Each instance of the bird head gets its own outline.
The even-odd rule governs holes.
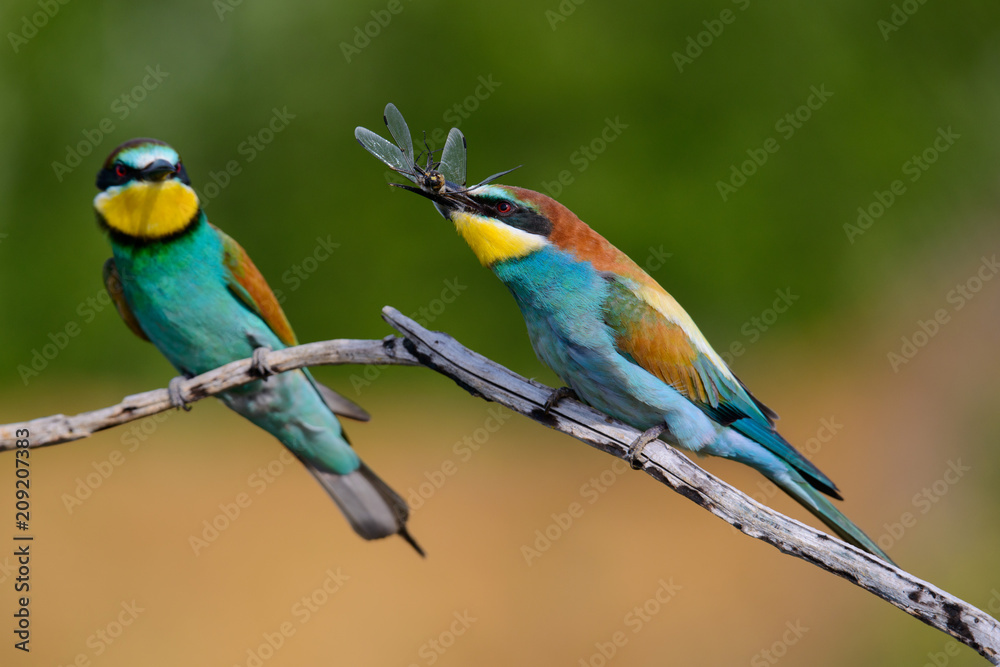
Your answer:
[[[100,191],[93,201],[100,223],[117,236],[140,241],[160,240],[177,234],[187,228],[198,215],[199,203],[178,153],[164,142],[155,139],[139,138],[123,143],[110,154],[97,176],[96,185]]]
[[[432,200],[440,213],[454,223],[458,232],[466,241],[484,266],[490,266],[498,262],[526,256],[553,244],[564,224],[578,219],[567,209],[546,195],[526,189],[496,184],[477,186],[466,190],[446,187],[435,192],[408,186],[402,187]]]

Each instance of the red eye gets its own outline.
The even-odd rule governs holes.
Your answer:
[[[125,166],[121,164],[117,164],[115,167],[115,174],[120,178],[124,178],[127,172]]]
[[[175,167],[175,173],[180,174],[182,167],[181,162],[178,162]]]
[[[500,215],[508,215],[513,211],[514,207],[510,202],[506,201],[501,201],[496,204],[495,208]]]

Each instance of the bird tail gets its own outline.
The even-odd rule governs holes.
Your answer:
[[[705,452],[745,464],[757,470],[807,509],[845,541],[874,555],[891,564],[896,565],[879,546],[829,501],[824,493],[837,494],[836,488],[831,481],[810,463],[806,467],[800,462],[806,460],[788,444],[787,448],[797,456],[785,458],[764,445],[730,429],[726,438],[719,440],[711,450]]]
[[[307,461],[303,461],[309,470],[332,498],[357,533],[366,540],[378,539],[397,534],[413,547],[421,556],[425,556],[424,551],[408,532],[406,525],[409,514],[409,509],[404,499],[390,487],[362,462],[358,469],[350,473],[343,475],[322,470]]]
[[[796,471],[791,469],[781,473],[773,474],[771,470],[758,468],[763,474],[807,509],[845,541],[874,555],[891,564],[896,565],[880,547],[827,499],[822,493],[811,485]]]

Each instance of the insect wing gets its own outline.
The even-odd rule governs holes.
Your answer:
[[[365,149],[392,169],[404,175],[412,181],[417,182],[413,172],[412,161],[408,160],[400,148],[382,137],[367,129],[359,126],[355,131],[355,136],[357,140]]]
[[[477,184],[467,189],[470,191],[488,184],[497,179],[505,175],[510,173],[524,165],[519,165],[519,166],[494,174],[488,177]]]
[[[442,153],[439,169],[446,180],[463,187],[466,183],[467,151],[467,144],[464,136],[458,128],[452,128],[447,137]]]
[[[389,102],[385,109],[383,118],[386,126],[391,134],[396,143],[401,150],[403,155],[408,161],[408,168],[413,169],[409,165],[414,164],[414,151],[411,136],[407,125],[401,114],[393,104]]]

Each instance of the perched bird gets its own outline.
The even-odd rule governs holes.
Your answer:
[[[308,469],[330,495],[358,534],[368,540],[399,534],[423,556],[423,552],[405,529],[409,510],[404,500],[377,476],[360,459],[350,445],[335,414],[365,420],[369,417],[361,408],[315,381],[307,369],[272,375],[262,353],[297,344],[294,332],[268,284],[240,245],[207,221],[177,151],[157,139],[133,139],[113,150],[96,177],[99,192],[94,201],[98,222],[107,231],[114,255],[104,265],[105,284],[124,322],[139,337],[149,341],[187,378],[253,355],[253,369],[262,378],[218,395],[227,406],[280,440]],[[174,378],[170,386],[172,402],[183,405],[178,382],[184,378]]]
[[[454,180],[439,188],[404,185],[399,186],[432,200],[440,213],[451,220],[479,260],[509,288],[522,313],[535,354],[569,386],[555,392],[546,407],[572,393],[590,405],[643,431],[630,450],[634,468],[643,445],[658,437],[675,446],[700,455],[715,455],[754,467],[809,510],[845,540],[890,562],[887,555],[823,496],[841,497],[834,483],[775,430],[776,414],[753,396],[716,353],[680,304],[640,267],[556,200],[531,190],[491,183],[464,188],[464,160]],[[383,144],[360,132],[363,147],[381,148],[391,167],[401,160]]]

